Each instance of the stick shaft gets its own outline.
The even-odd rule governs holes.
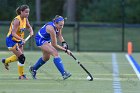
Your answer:
[[[26,37],[25,41],[28,41],[31,36],[29,35],[30,36]]]
[[[25,42],[28,41],[31,36],[29,34],[28,37],[25,38]],[[19,44],[19,47],[22,47],[23,43],[22,42],[20,46]]]
[[[76,61],[80,66],[81,68],[82,66],[82,68],[88,75],[89,76],[91,77],[91,82],[93,79],[93,78],[91,74],[89,72],[80,62],[81,61],[78,61],[76,57],[71,53],[70,54]]]

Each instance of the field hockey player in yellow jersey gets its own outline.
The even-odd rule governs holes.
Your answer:
[[[7,35],[6,40],[6,44],[9,50],[13,52],[15,54],[13,55],[8,58],[4,58],[3,57],[2,62],[7,70],[9,70],[9,63],[18,61],[18,69],[19,79],[27,79],[27,78],[24,73],[25,55],[24,57],[23,48],[24,44],[26,43],[24,39],[24,32],[27,28],[28,29],[31,36],[33,35],[33,31],[32,28],[29,23],[28,18],[30,10],[28,5],[23,5],[19,6],[16,10],[17,15],[13,20],[11,23],[8,34]]]

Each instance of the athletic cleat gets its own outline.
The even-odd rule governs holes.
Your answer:
[[[31,65],[29,68],[29,72],[30,72],[33,79],[37,79],[36,76],[36,69],[35,71]]]
[[[5,59],[3,57],[2,61],[3,65],[4,63],[5,69],[9,70],[9,67],[8,69],[9,65],[8,63],[5,63]]]
[[[22,80],[27,80],[29,79],[25,76],[27,75],[25,75],[19,76],[19,79]]]
[[[63,77],[62,75],[63,79],[64,80],[70,77],[71,75],[71,73],[65,72],[64,73]]]

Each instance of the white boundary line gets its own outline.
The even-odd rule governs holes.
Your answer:
[[[139,72],[133,63],[128,54],[125,55],[130,64],[134,70],[139,80],[140,80],[140,73]]]
[[[121,85],[119,75],[119,69],[117,60],[116,55],[114,52],[112,55],[112,62],[113,74],[112,73],[113,77],[113,84],[112,84],[114,91],[114,93],[122,93]]]

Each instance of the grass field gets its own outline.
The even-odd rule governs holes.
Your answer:
[[[38,70],[37,76],[37,80],[32,79],[28,70],[28,67],[36,62],[37,59],[41,56],[41,52],[25,52],[27,59],[26,58],[25,72],[29,79],[30,80],[18,80],[17,69],[17,63],[11,63],[10,65],[10,69],[8,72],[5,68],[4,70],[3,64],[0,64],[0,93],[139,93],[140,90],[139,85],[140,87],[140,82],[131,66],[125,57],[125,53],[96,53],[84,52],[80,53],[74,52],[75,55],[81,62],[89,71],[94,76],[94,80],[92,81],[87,81],[86,79],[87,75],[80,67],[75,61],[72,57],[69,56],[64,53],[60,53],[61,56],[66,69],[70,72],[72,73],[72,75],[69,79],[65,80],[63,80],[52,61],[52,57],[40,70]],[[11,54],[12,53],[0,51],[0,59],[4,57],[7,57],[11,55]],[[140,57],[139,59],[140,54],[136,53],[132,55],[134,56],[134,57],[138,62],[140,59]],[[113,75],[114,74],[118,75],[118,77]]]

